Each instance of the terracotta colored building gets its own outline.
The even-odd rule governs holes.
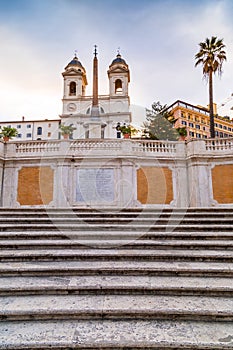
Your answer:
[[[210,137],[210,123],[209,112],[208,108],[200,106],[196,106],[180,100],[178,100],[168,107],[168,110],[172,112],[174,116],[177,120],[175,124],[175,128],[182,127],[186,127],[187,131],[187,139],[195,138],[199,139],[204,137],[205,139]],[[215,104],[214,111],[216,115],[215,120],[215,129],[216,137],[220,138],[224,138],[233,137],[233,121],[228,117],[222,117],[217,115],[217,109]]]

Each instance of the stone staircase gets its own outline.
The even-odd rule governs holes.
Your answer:
[[[51,349],[167,349],[233,349],[233,209],[143,209],[114,210],[70,209],[9,209],[5,208],[0,211],[0,349],[46,350]]]

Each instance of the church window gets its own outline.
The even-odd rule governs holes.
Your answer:
[[[118,78],[115,82],[115,93],[117,94],[118,93],[122,93],[122,81],[119,79]]]
[[[42,135],[42,127],[38,127],[37,130],[37,135]]]
[[[69,95],[76,95],[76,83],[75,82],[71,82],[70,84],[70,88]]]

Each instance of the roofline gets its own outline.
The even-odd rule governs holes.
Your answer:
[[[201,107],[200,107],[196,105],[191,104],[181,100],[176,100],[174,103],[164,109],[167,110],[174,106],[176,104],[177,104],[181,103],[196,109],[198,109],[205,112],[205,113],[210,111],[207,109],[209,108]]]
[[[60,119],[41,119],[39,120],[15,120],[17,121],[12,120],[4,121],[0,121],[0,125],[2,123],[9,123],[7,124],[16,123],[26,123],[41,122],[51,122],[56,121],[60,122]]]

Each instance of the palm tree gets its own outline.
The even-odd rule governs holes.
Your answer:
[[[203,75],[209,82],[209,101],[210,123],[210,132],[211,138],[215,138],[214,121],[213,98],[213,73],[215,74],[217,71],[220,76],[222,73],[222,67],[223,63],[226,59],[226,53],[224,50],[225,46],[223,43],[223,39],[217,39],[217,37],[212,36],[211,39],[207,38],[204,42],[199,43],[200,50],[195,56],[196,61],[195,66],[202,64],[203,68]]]

